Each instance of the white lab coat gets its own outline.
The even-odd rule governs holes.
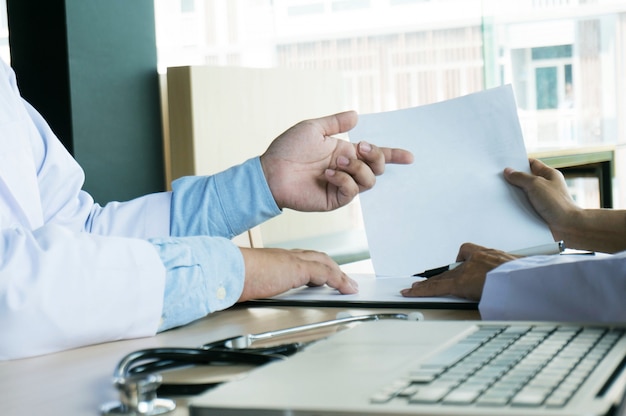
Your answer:
[[[626,251],[612,255],[598,253],[594,255],[571,255],[527,257],[506,263],[488,273],[479,307],[483,320],[533,320],[622,323],[626,322]]]
[[[13,71],[4,63],[0,63],[0,360],[42,354],[104,341],[153,335],[157,330],[162,310],[165,270],[156,250],[145,238],[169,235],[170,193],[161,193],[147,196],[125,203],[112,203],[100,208],[87,193],[81,191],[84,179],[83,171],[57,139],[41,116],[19,96]]]

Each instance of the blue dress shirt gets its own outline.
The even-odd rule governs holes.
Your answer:
[[[229,239],[281,213],[274,199],[265,179],[260,162],[260,158],[256,157],[216,175],[199,177],[184,177],[174,181],[171,205],[171,238],[154,238],[149,240],[156,248],[167,270],[165,286],[163,310],[160,331],[188,323],[212,312],[224,309],[236,303],[242,291],[245,274],[243,258],[240,249]]]

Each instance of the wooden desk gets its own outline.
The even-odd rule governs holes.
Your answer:
[[[338,311],[347,311],[354,315],[381,312],[380,310],[364,309],[289,307],[251,307],[239,306],[229,310],[217,313],[184,327],[160,334],[155,337],[102,344],[34,358],[4,362],[0,362],[0,414],[8,416],[39,415],[54,416],[72,416],[99,415],[100,406],[105,403],[118,400],[118,394],[111,383],[113,370],[121,358],[132,351],[147,348],[166,346],[182,346],[195,347],[204,343],[246,333],[255,333],[336,318]],[[460,310],[422,310],[428,320],[479,319],[478,311]],[[188,414],[183,400],[177,399],[178,408],[174,414],[179,416]],[[402,309],[385,309],[384,312],[408,312]]]

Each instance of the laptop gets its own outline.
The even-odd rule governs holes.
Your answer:
[[[190,415],[262,415],[333,415],[525,415],[616,415],[623,398],[626,381],[626,326],[540,322],[448,321],[406,321],[382,320],[362,323],[312,344],[303,351],[285,360],[255,369],[243,378],[226,383],[191,400],[189,405]]]

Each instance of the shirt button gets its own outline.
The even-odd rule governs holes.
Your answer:
[[[226,289],[222,286],[217,289],[216,296],[218,300],[223,300],[226,296]]]

